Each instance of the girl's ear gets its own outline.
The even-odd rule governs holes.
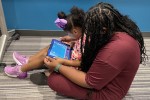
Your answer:
[[[74,34],[77,34],[78,32],[76,28],[74,28],[73,31]]]

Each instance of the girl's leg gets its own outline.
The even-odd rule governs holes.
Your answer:
[[[48,46],[44,48],[35,54],[29,57],[28,57],[24,55],[22,55],[17,52],[13,52],[13,58],[18,65],[23,65],[37,58],[38,57],[45,56],[49,47],[50,46]]]
[[[45,56],[40,56],[42,57],[38,56],[36,57],[33,58],[35,59],[30,60],[28,63],[21,66],[21,71],[24,72],[31,71],[31,70],[39,68],[43,66],[44,62],[44,60]]]
[[[49,87],[60,94],[68,97],[72,97],[78,99],[89,99],[89,95],[91,91],[90,89],[84,88],[77,85],[73,83],[62,75],[54,72],[52,72],[50,76],[48,78],[48,83]]]
[[[29,70],[35,69],[41,67],[44,63],[44,58],[46,57],[49,46],[45,47],[45,48],[41,50],[37,53],[29,58],[28,63],[22,66],[21,71],[26,72],[27,71],[31,71]]]
[[[7,66],[5,67],[4,71],[8,76],[13,77],[26,78],[27,76],[27,71],[28,71],[42,67],[42,66],[44,63],[44,59],[47,53],[48,47],[47,47],[43,49],[38,53],[37,52],[36,56],[31,57],[31,59],[29,59],[28,63],[27,63],[23,65],[16,65],[15,67]]]
[[[40,67],[44,64],[44,59],[47,54],[47,51],[49,47],[45,47],[45,48],[41,50],[29,59],[28,63],[24,65],[22,65],[21,70],[22,72],[26,72],[31,70],[36,69]]]
[[[31,62],[31,61],[36,59],[37,58],[42,56],[46,56],[49,46],[48,46],[44,48],[40,50],[40,51],[33,55],[29,57],[29,62]]]

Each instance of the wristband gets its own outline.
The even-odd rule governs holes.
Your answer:
[[[54,69],[55,72],[59,72],[59,68],[63,65],[62,64],[58,64]]]

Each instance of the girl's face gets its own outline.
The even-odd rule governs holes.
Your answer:
[[[79,39],[81,37],[82,33],[82,29],[78,27],[74,27],[70,32],[66,32],[69,34],[67,35],[74,39]]]

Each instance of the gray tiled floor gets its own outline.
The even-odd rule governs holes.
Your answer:
[[[25,79],[22,80],[14,78],[10,78],[6,76],[3,72],[3,65],[0,65],[0,100],[71,100],[71,99],[57,95],[56,93],[47,86],[38,86],[32,83],[29,79],[29,77]],[[3,61],[3,63],[6,63],[7,65],[15,63],[14,62],[12,58],[12,52],[14,51],[18,51],[22,54],[27,55],[31,55],[35,53],[39,50],[46,46],[50,43],[51,39],[52,38],[56,38],[58,37],[41,37],[23,36],[19,39],[21,40],[14,41],[11,43],[6,52]],[[140,67],[134,80],[128,93],[124,99],[125,100],[150,100],[150,61],[149,63],[148,61],[146,66],[140,65]],[[150,55],[150,38],[146,38],[144,39],[146,44],[147,54]],[[29,71],[29,75],[34,72],[35,71],[31,71],[30,73]]]

